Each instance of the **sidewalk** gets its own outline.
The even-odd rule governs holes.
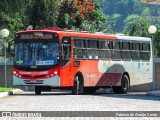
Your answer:
[[[0,98],[6,97],[10,95],[16,94],[22,92],[24,92],[20,89],[14,89],[16,90],[12,90],[7,92],[0,92]]]
[[[156,90],[158,91],[148,91],[147,94],[149,96],[155,96],[160,97],[160,90]]]

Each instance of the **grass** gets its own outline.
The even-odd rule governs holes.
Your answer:
[[[0,87],[0,92],[7,92],[11,90],[14,90],[16,88],[10,88]]]

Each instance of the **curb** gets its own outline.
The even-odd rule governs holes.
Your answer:
[[[148,91],[147,94],[149,96],[153,96],[160,97],[160,90],[156,91]]]
[[[10,95],[16,94],[22,92],[24,92],[20,89],[14,89],[16,90],[12,90],[7,92],[0,92],[0,98],[6,97]]]

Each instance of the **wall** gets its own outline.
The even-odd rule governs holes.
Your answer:
[[[156,63],[155,66],[155,88],[156,90],[160,90],[160,63]]]
[[[24,90],[28,89],[26,87],[18,86],[13,86],[13,66],[12,65],[8,65],[6,66],[6,70],[7,78],[6,76],[7,80],[7,87],[19,88],[23,90]],[[4,65],[0,65],[0,87],[5,87],[5,75],[4,77],[5,71],[4,73],[5,69],[5,66]],[[33,92],[34,88],[35,87],[29,87],[28,90],[32,90]]]
[[[12,72],[13,74],[12,70],[13,66],[12,65],[8,65],[6,66],[6,70],[7,78],[6,76],[7,80],[7,86],[9,87],[13,87],[13,83],[12,79],[13,75]],[[4,77],[5,71],[5,66],[4,65],[0,65],[0,86],[3,87],[5,86],[5,75]]]

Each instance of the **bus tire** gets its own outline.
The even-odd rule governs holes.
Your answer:
[[[74,86],[72,88],[72,94],[74,95],[78,95],[79,86],[79,82],[78,77],[77,75],[74,80]]]
[[[41,95],[41,89],[42,91],[41,86],[35,86],[35,94],[37,95]]]
[[[119,93],[126,94],[128,92],[129,86],[128,88],[129,83],[129,79],[127,75],[123,75],[121,83],[121,86],[113,86],[112,89],[113,87],[113,92],[116,93],[121,94]]]
[[[121,87],[121,91],[123,94],[127,93],[129,89],[128,84],[129,86],[129,79],[127,75],[123,75],[122,80]]]

